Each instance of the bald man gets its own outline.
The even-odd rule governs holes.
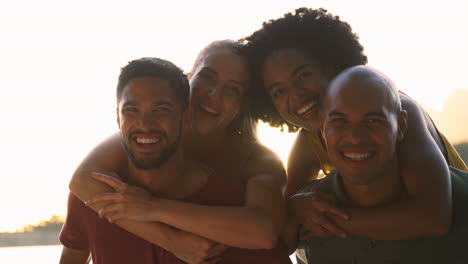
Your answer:
[[[312,186],[320,191],[335,196],[340,207],[347,208],[358,208],[382,206],[403,199],[408,199],[400,174],[397,153],[398,144],[404,137],[407,124],[407,113],[402,110],[398,91],[387,77],[372,68],[361,66],[357,66],[344,71],[333,80],[328,89],[324,105],[324,124],[323,135],[330,158],[337,170],[322,179],[314,181],[305,189],[309,191]],[[315,237],[301,242],[296,253],[299,263],[468,263],[468,173],[450,167],[452,185],[453,215],[451,229],[446,236],[436,236],[407,240],[374,240],[353,236],[342,238],[335,236],[324,238]]]

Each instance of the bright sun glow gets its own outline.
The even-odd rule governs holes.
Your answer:
[[[399,87],[424,105],[439,111],[445,111],[444,101],[452,94],[467,91],[466,70],[468,39],[466,31],[468,2],[455,0],[439,1],[376,1],[354,0],[235,1],[91,1],[30,0],[1,2],[0,9],[0,84],[2,97],[0,121],[2,125],[0,141],[1,155],[0,170],[3,178],[0,194],[0,230],[14,230],[28,223],[50,218],[53,213],[63,214],[65,210],[69,178],[82,158],[99,142],[117,130],[115,119],[115,85],[119,69],[130,60],[146,56],[161,57],[172,61],[188,72],[198,52],[203,46],[216,39],[236,39],[246,36],[260,27],[261,23],[302,6],[323,7],[348,22],[359,36],[369,58],[369,64],[389,75]],[[450,112],[451,119],[441,115],[436,121],[449,138],[457,141],[468,140],[467,117],[462,110],[456,109]],[[261,140],[285,160],[294,136],[260,125],[259,130]],[[468,94],[462,104],[468,100]]]

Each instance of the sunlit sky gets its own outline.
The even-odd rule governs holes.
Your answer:
[[[153,56],[169,59],[188,72],[199,50],[214,39],[236,39],[245,36],[258,29],[263,21],[280,16],[301,6],[323,7],[348,22],[359,36],[369,58],[369,64],[390,76],[399,88],[427,107],[441,111],[446,98],[458,89],[468,89],[466,70],[468,39],[468,2],[459,0],[433,1],[375,1],[346,0],[310,1],[289,0],[277,1],[220,1],[94,1],[89,0],[75,1],[0,1],[0,86],[2,97],[0,120],[2,127],[0,141],[1,154],[0,169],[2,180],[0,195],[0,230],[15,230],[25,224],[48,218],[54,213],[64,214],[69,180],[80,159],[97,143],[117,130],[115,114],[115,86],[119,69],[130,60],[146,56]],[[274,133],[263,126],[261,136],[265,143],[285,158],[293,137]]]

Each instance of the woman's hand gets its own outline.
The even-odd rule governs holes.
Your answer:
[[[169,251],[172,253],[178,258],[190,264],[212,264],[216,263],[221,259],[221,255],[228,247],[224,245],[205,238],[194,234],[183,231],[179,231],[174,241],[174,245],[169,248]]]
[[[116,220],[125,219],[139,221],[156,221],[151,213],[155,211],[155,198],[148,192],[145,189],[127,184],[115,178],[99,173],[93,173],[92,177],[107,184],[116,191],[112,193],[102,193],[95,195],[85,203],[88,207],[99,203],[105,204],[99,211],[99,216],[106,219],[113,224]]]
[[[333,196],[322,192],[318,192],[315,187],[312,187],[310,191],[298,193],[290,198],[289,202],[292,210],[302,228],[300,232],[300,240],[307,239],[314,236],[323,237],[331,235],[336,235],[344,238],[348,235],[344,231],[327,217],[327,214],[331,214],[346,220],[350,219],[345,211],[336,205],[336,200]]]

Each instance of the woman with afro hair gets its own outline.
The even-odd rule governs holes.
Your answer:
[[[300,8],[291,13],[287,13],[283,17],[264,22],[262,28],[244,39],[247,44],[255,78],[255,90],[252,108],[252,116],[275,127],[286,128],[290,131],[299,131],[288,160],[287,171],[288,176],[286,197],[290,197],[298,191],[299,187],[316,178],[320,170],[326,174],[335,168],[329,159],[321,134],[320,112],[327,85],[337,74],[352,66],[367,64],[367,58],[357,36],[346,22],[322,9]],[[468,169],[446,138],[439,132],[423,109],[413,100],[401,92],[402,107],[408,112],[408,131],[398,153],[403,168],[402,175],[409,199],[383,207],[360,210],[347,209],[346,213],[333,205],[331,201],[318,194],[294,196],[290,201],[291,208],[298,220],[302,225],[301,236],[321,236],[333,234],[343,236],[350,234],[373,239],[406,239],[429,235],[441,235],[448,232],[451,221],[451,189],[448,165],[464,170]]]

